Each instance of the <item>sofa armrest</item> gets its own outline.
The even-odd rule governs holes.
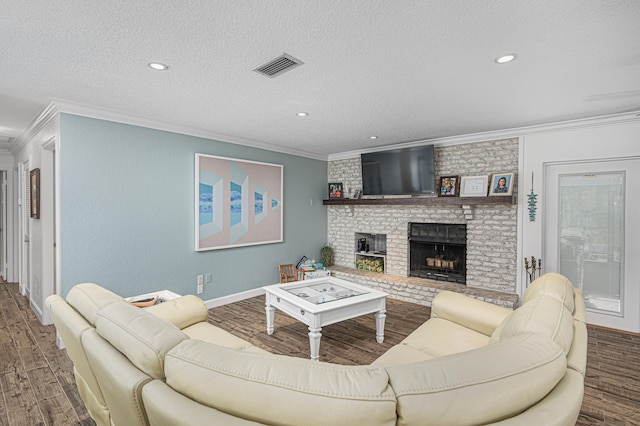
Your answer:
[[[204,302],[196,296],[192,295],[187,295],[148,307],[143,309],[152,314],[169,322],[177,327],[181,330],[194,324],[207,321],[208,315],[208,310]]]
[[[431,318],[438,318],[445,319],[488,336],[491,336],[494,331],[513,311],[509,309],[488,302],[480,301],[458,293],[447,291],[442,291],[433,299],[431,310]]]

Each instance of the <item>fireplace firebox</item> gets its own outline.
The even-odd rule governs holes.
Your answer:
[[[466,284],[466,248],[467,244],[466,225],[462,224],[420,223],[410,223],[408,232],[410,253],[410,276],[453,282],[462,284]]]

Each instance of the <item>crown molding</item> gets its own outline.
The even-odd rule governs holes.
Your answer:
[[[58,114],[57,106],[51,101],[29,124],[21,134],[14,140],[10,148],[10,153],[15,156],[26,146],[28,142],[50,122]]]
[[[327,156],[311,152],[284,147],[247,139],[217,133],[202,129],[191,127],[181,125],[123,113],[116,111],[67,101],[58,99],[54,99],[52,102],[58,112],[132,125],[208,139],[275,152],[319,160],[327,161]]]
[[[508,139],[516,139],[528,135],[564,131],[623,124],[634,122],[640,122],[640,111],[630,112],[596,117],[572,120],[554,123],[483,132],[440,138],[429,139],[379,147],[362,150],[357,150],[333,154],[329,154],[328,161],[359,158],[362,153],[374,152],[425,145],[444,146],[483,142]]]

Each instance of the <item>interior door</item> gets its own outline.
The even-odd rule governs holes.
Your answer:
[[[545,165],[544,224],[544,259],[548,270],[557,271],[568,277],[575,286],[583,290],[587,312],[587,323],[640,333],[640,227],[637,222],[640,209],[640,158],[629,158],[603,161],[550,164]]]

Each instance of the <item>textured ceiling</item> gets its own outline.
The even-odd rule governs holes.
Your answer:
[[[8,146],[53,98],[209,132],[232,141],[250,141],[280,149],[293,149],[318,156],[399,143],[640,110],[640,0],[609,0],[473,1],[449,0],[389,1],[335,0],[313,1],[116,1],[58,0],[53,2],[2,1],[0,19],[0,148]],[[305,64],[272,79],[251,70],[284,53],[299,59]],[[515,62],[498,66],[493,59],[509,51],[519,54]],[[170,65],[169,71],[155,72],[146,66],[155,60]],[[296,117],[298,111],[309,112],[309,117]]]

